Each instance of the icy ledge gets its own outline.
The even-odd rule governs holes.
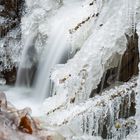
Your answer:
[[[63,108],[52,111],[48,111],[47,108],[44,108],[45,113],[47,113],[47,122],[52,125],[57,125],[59,126],[65,124],[69,122],[74,118],[80,115],[80,114],[84,114],[84,113],[89,111],[90,109],[91,113],[93,110],[93,112],[97,110],[96,108],[100,108],[103,109],[104,107],[106,108],[110,108],[112,106],[108,107],[109,104],[115,104],[115,102],[118,102],[117,106],[119,106],[122,101],[122,98],[126,96],[127,94],[128,96],[134,92],[137,84],[136,83],[136,77],[129,82],[125,83],[122,85],[113,87],[112,89],[104,91],[101,96],[98,96],[98,95],[81,103],[74,105],[73,104],[71,105],[67,108]],[[59,100],[57,100],[57,103],[59,103]],[[44,102],[44,106],[46,106],[45,104]],[[131,103],[131,101],[128,102]],[[106,106],[107,104],[107,107],[105,107]],[[52,103],[53,105],[53,102]],[[113,113],[113,110],[112,111]]]
[[[115,137],[119,137],[123,138],[124,137],[132,131],[134,131],[135,122],[134,118],[128,118],[135,115],[132,108],[133,108],[133,104],[135,104],[136,88],[136,83],[137,79],[135,78],[130,81],[119,86],[117,86],[113,88],[102,93],[102,96],[96,96],[91,99],[88,100],[83,102],[76,105],[73,104],[67,108],[63,107],[57,109],[52,111],[47,109],[48,105],[44,103],[44,112],[47,114],[46,125],[47,126],[51,127],[49,128],[54,128],[65,136],[65,137],[78,136],[88,135],[90,137],[98,135],[104,137],[105,132],[106,134],[107,132],[106,137],[110,138]],[[51,102],[50,101],[50,105],[55,103]],[[128,128],[131,130],[128,132]],[[59,102],[59,100],[56,101]]]

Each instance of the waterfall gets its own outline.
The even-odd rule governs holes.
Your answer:
[[[19,67],[18,72],[16,84],[17,86],[28,87],[32,87],[32,94],[38,101],[41,100],[41,101],[45,98],[51,96],[50,91],[51,87],[50,82],[51,84],[50,77],[51,73],[56,64],[62,64],[66,63],[69,57],[70,53],[70,37],[69,30],[78,23],[82,21],[83,19],[83,15],[85,16],[84,19],[86,19],[89,14],[86,10],[83,10],[82,4],[82,0],[72,1],[73,5],[68,0],[64,1],[64,5],[62,7],[55,6],[58,7],[53,9],[53,7],[50,0],[46,2],[49,2],[48,6],[50,5],[51,9],[47,11],[45,11],[42,6],[42,8],[35,8],[31,9],[31,13],[28,13],[22,21],[25,22],[25,26],[23,23],[23,32],[24,30],[23,36],[25,44],[24,46],[23,53]],[[40,46],[39,42],[37,45],[37,42],[41,39],[43,39],[44,34],[48,36],[47,37],[45,41],[42,45],[40,56],[38,53],[40,51],[36,50],[41,47]],[[37,5],[43,6],[43,1],[39,4]],[[41,34],[41,38],[38,37],[38,34]],[[82,16],[80,9],[84,13]],[[62,2],[61,0],[60,1],[60,6],[61,6]],[[31,4],[29,1],[30,8]],[[55,3],[55,0],[52,2]],[[77,14],[77,18],[75,18],[76,16]],[[39,100],[38,96],[40,96]],[[87,29],[90,30],[90,28]]]
[[[32,33],[26,40],[26,42],[24,46],[24,49],[20,64],[17,75],[16,84],[16,86],[23,86],[30,87],[31,82],[33,77],[34,71],[37,61],[37,53],[35,47],[35,42],[37,38],[37,33]]]
[[[64,63],[67,61],[68,57],[68,53],[67,51],[69,46],[68,45],[67,41],[68,41],[66,36],[64,28],[63,23],[60,22],[60,25],[59,23],[56,25],[55,26],[49,39],[48,38],[47,46],[42,55],[40,59],[38,68],[34,83],[34,91],[33,91],[37,99],[38,99],[39,94],[41,91],[41,95],[40,100],[42,100],[46,97],[49,97],[50,95],[50,76],[51,72],[56,64],[59,64]]]

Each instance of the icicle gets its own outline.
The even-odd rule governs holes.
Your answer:
[[[93,124],[92,129],[92,135],[91,133],[92,137],[95,133],[95,126],[96,128],[95,121],[96,123],[95,117],[95,113],[92,111],[93,112],[92,115]]]
[[[128,116],[130,116],[130,111],[131,103],[132,97],[131,99],[132,94],[130,93],[133,93],[129,91],[128,94]]]
[[[89,135],[93,136],[92,135],[94,123],[93,117],[93,113],[91,112],[89,115]]]
[[[89,117],[87,113],[86,122],[86,133],[88,136],[89,132],[89,124],[90,126]]]
[[[86,120],[84,114],[83,117],[83,125],[82,123],[83,130],[83,134],[87,133],[86,132]]]
[[[128,21],[130,29],[131,30],[130,33],[131,34],[133,35],[135,33],[136,29],[136,2],[133,0],[128,0]]]

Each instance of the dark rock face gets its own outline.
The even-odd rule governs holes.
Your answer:
[[[127,48],[123,56],[122,57],[121,67],[120,72],[119,80],[125,82],[131,79],[132,76],[137,75],[138,75],[139,69],[138,71],[139,58],[138,43],[138,36],[136,32],[131,36],[126,35],[126,37],[128,41]]]

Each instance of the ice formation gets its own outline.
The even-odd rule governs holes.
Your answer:
[[[0,63],[1,61],[0,67],[0,71],[2,71],[6,69],[9,70],[15,65],[17,66],[17,64],[20,60],[20,56],[22,47],[20,37],[20,28],[18,27],[14,29],[8,33],[6,37],[0,39]],[[6,46],[8,47],[5,47]]]
[[[80,136],[85,135],[90,137],[91,136],[96,136],[98,135],[108,139],[113,137],[114,139],[121,138],[125,137],[125,134],[130,133],[127,131],[134,131],[132,126],[135,126],[135,122],[133,118],[129,118],[133,113],[130,111],[127,116],[123,115],[126,113],[127,115],[127,107],[131,110],[132,105],[134,101],[135,102],[133,97],[135,96],[136,92],[135,93],[136,83],[136,79],[134,79],[130,82],[126,83],[125,84],[121,86],[117,86],[107,91],[103,92],[102,96],[97,96],[84,102],[74,105],[72,105],[65,109],[66,108],[60,108],[56,110],[47,110],[47,106],[44,102],[44,110],[47,114],[47,119],[46,121],[49,126],[53,126],[60,127],[58,128],[61,133],[67,137],[74,136]],[[131,123],[131,121],[133,121],[131,125],[126,126],[125,123]],[[116,125],[118,122],[121,126],[117,129]],[[121,110],[119,108],[123,106],[127,106],[125,109],[125,107]],[[125,120],[124,119],[125,117],[129,119]],[[127,127],[129,127],[130,130],[127,130]],[[124,102],[123,104],[121,103]],[[128,106],[126,105],[129,104]]]
[[[127,39],[126,41],[125,33],[128,31],[129,27],[127,23],[127,16],[125,10],[126,6],[124,1],[118,1],[116,2],[112,1],[108,1],[103,8],[99,14],[98,20],[96,21],[92,31],[92,33],[89,37],[85,42],[80,51],[75,55],[73,59],[69,60],[65,65],[63,65],[57,69],[52,73],[51,79],[54,83],[54,87],[53,94],[57,96],[61,96],[61,94],[66,94],[67,100],[65,98],[65,102],[69,103],[72,98],[75,98],[75,102],[80,102],[85,100],[89,98],[91,91],[97,87],[105,70],[109,69],[109,68],[117,66],[119,62],[118,63],[119,59],[126,49]],[[112,10],[110,10],[110,5],[112,8]],[[99,25],[103,24],[103,26]]]

